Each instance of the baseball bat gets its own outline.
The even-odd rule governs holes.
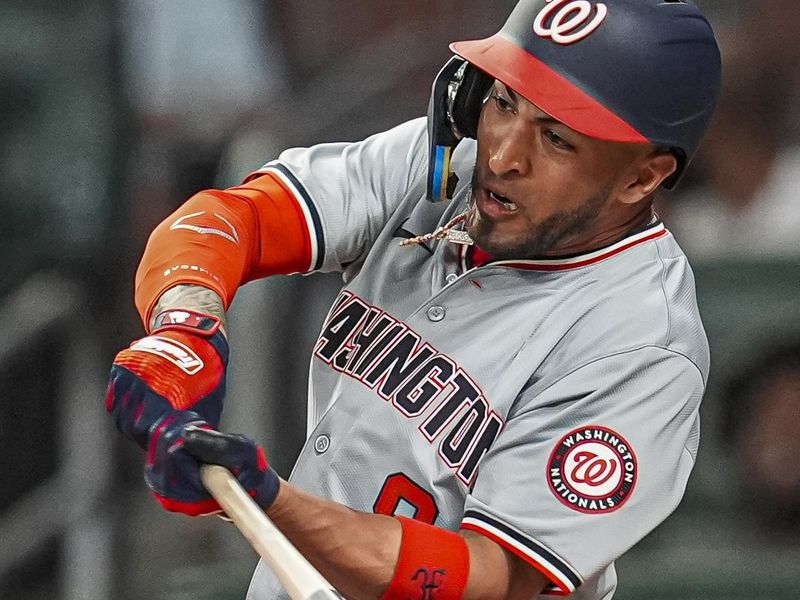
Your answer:
[[[229,470],[218,465],[202,465],[201,470],[201,477],[203,484],[255,550],[270,567],[293,600],[342,600],[342,596],[331,585],[305,558],[289,541],[245,491]]]

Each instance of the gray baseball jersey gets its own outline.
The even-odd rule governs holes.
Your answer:
[[[694,462],[699,436],[698,410],[709,367],[708,346],[696,305],[693,277],[686,259],[670,233],[658,221],[608,247],[584,255],[552,260],[491,261],[479,267],[471,266],[465,246],[442,240],[401,247],[401,239],[433,231],[467,208],[476,142],[466,139],[455,151],[451,166],[460,179],[452,201],[435,204],[425,201],[426,135],[424,118],[358,142],[289,150],[259,171],[275,173],[291,189],[302,208],[315,246],[309,270],[342,270],[346,285],[330,311],[313,352],[309,390],[308,439],[290,479],[301,488],[360,510],[409,515],[451,530],[470,529],[486,535],[539,569],[551,582],[545,593],[595,600],[611,598],[617,585],[613,562],[676,508]],[[259,563],[247,594],[251,600],[286,597],[267,566]]]

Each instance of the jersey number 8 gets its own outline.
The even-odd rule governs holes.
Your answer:
[[[391,515],[400,514],[433,525],[438,515],[438,509],[432,494],[417,484],[403,473],[394,473],[387,477],[373,506],[373,511],[378,514]],[[407,510],[398,510],[402,503],[409,506],[414,510],[410,515]]]

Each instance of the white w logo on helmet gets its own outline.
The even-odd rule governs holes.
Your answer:
[[[600,3],[595,5],[597,10],[594,17],[590,19],[592,11],[592,4],[586,0],[546,0],[548,4],[538,14],[533,25],[533,29],[536,34],[545,38],[551,38],[553,42],[564,45],[574,43],[590,35],[603,21],[607,15],[607,5]],[[546,21],[552,16],[549,26]]]

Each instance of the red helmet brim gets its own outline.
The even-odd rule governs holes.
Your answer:
[[[616,142],[635,143],[649,143],[648,139],[624,120],[570,81],[514,43],[506,39],[500,33],[486,39],[455,42],[450,45],[451,50],[494,78],[499,80],[552,117],[584,135]]]

